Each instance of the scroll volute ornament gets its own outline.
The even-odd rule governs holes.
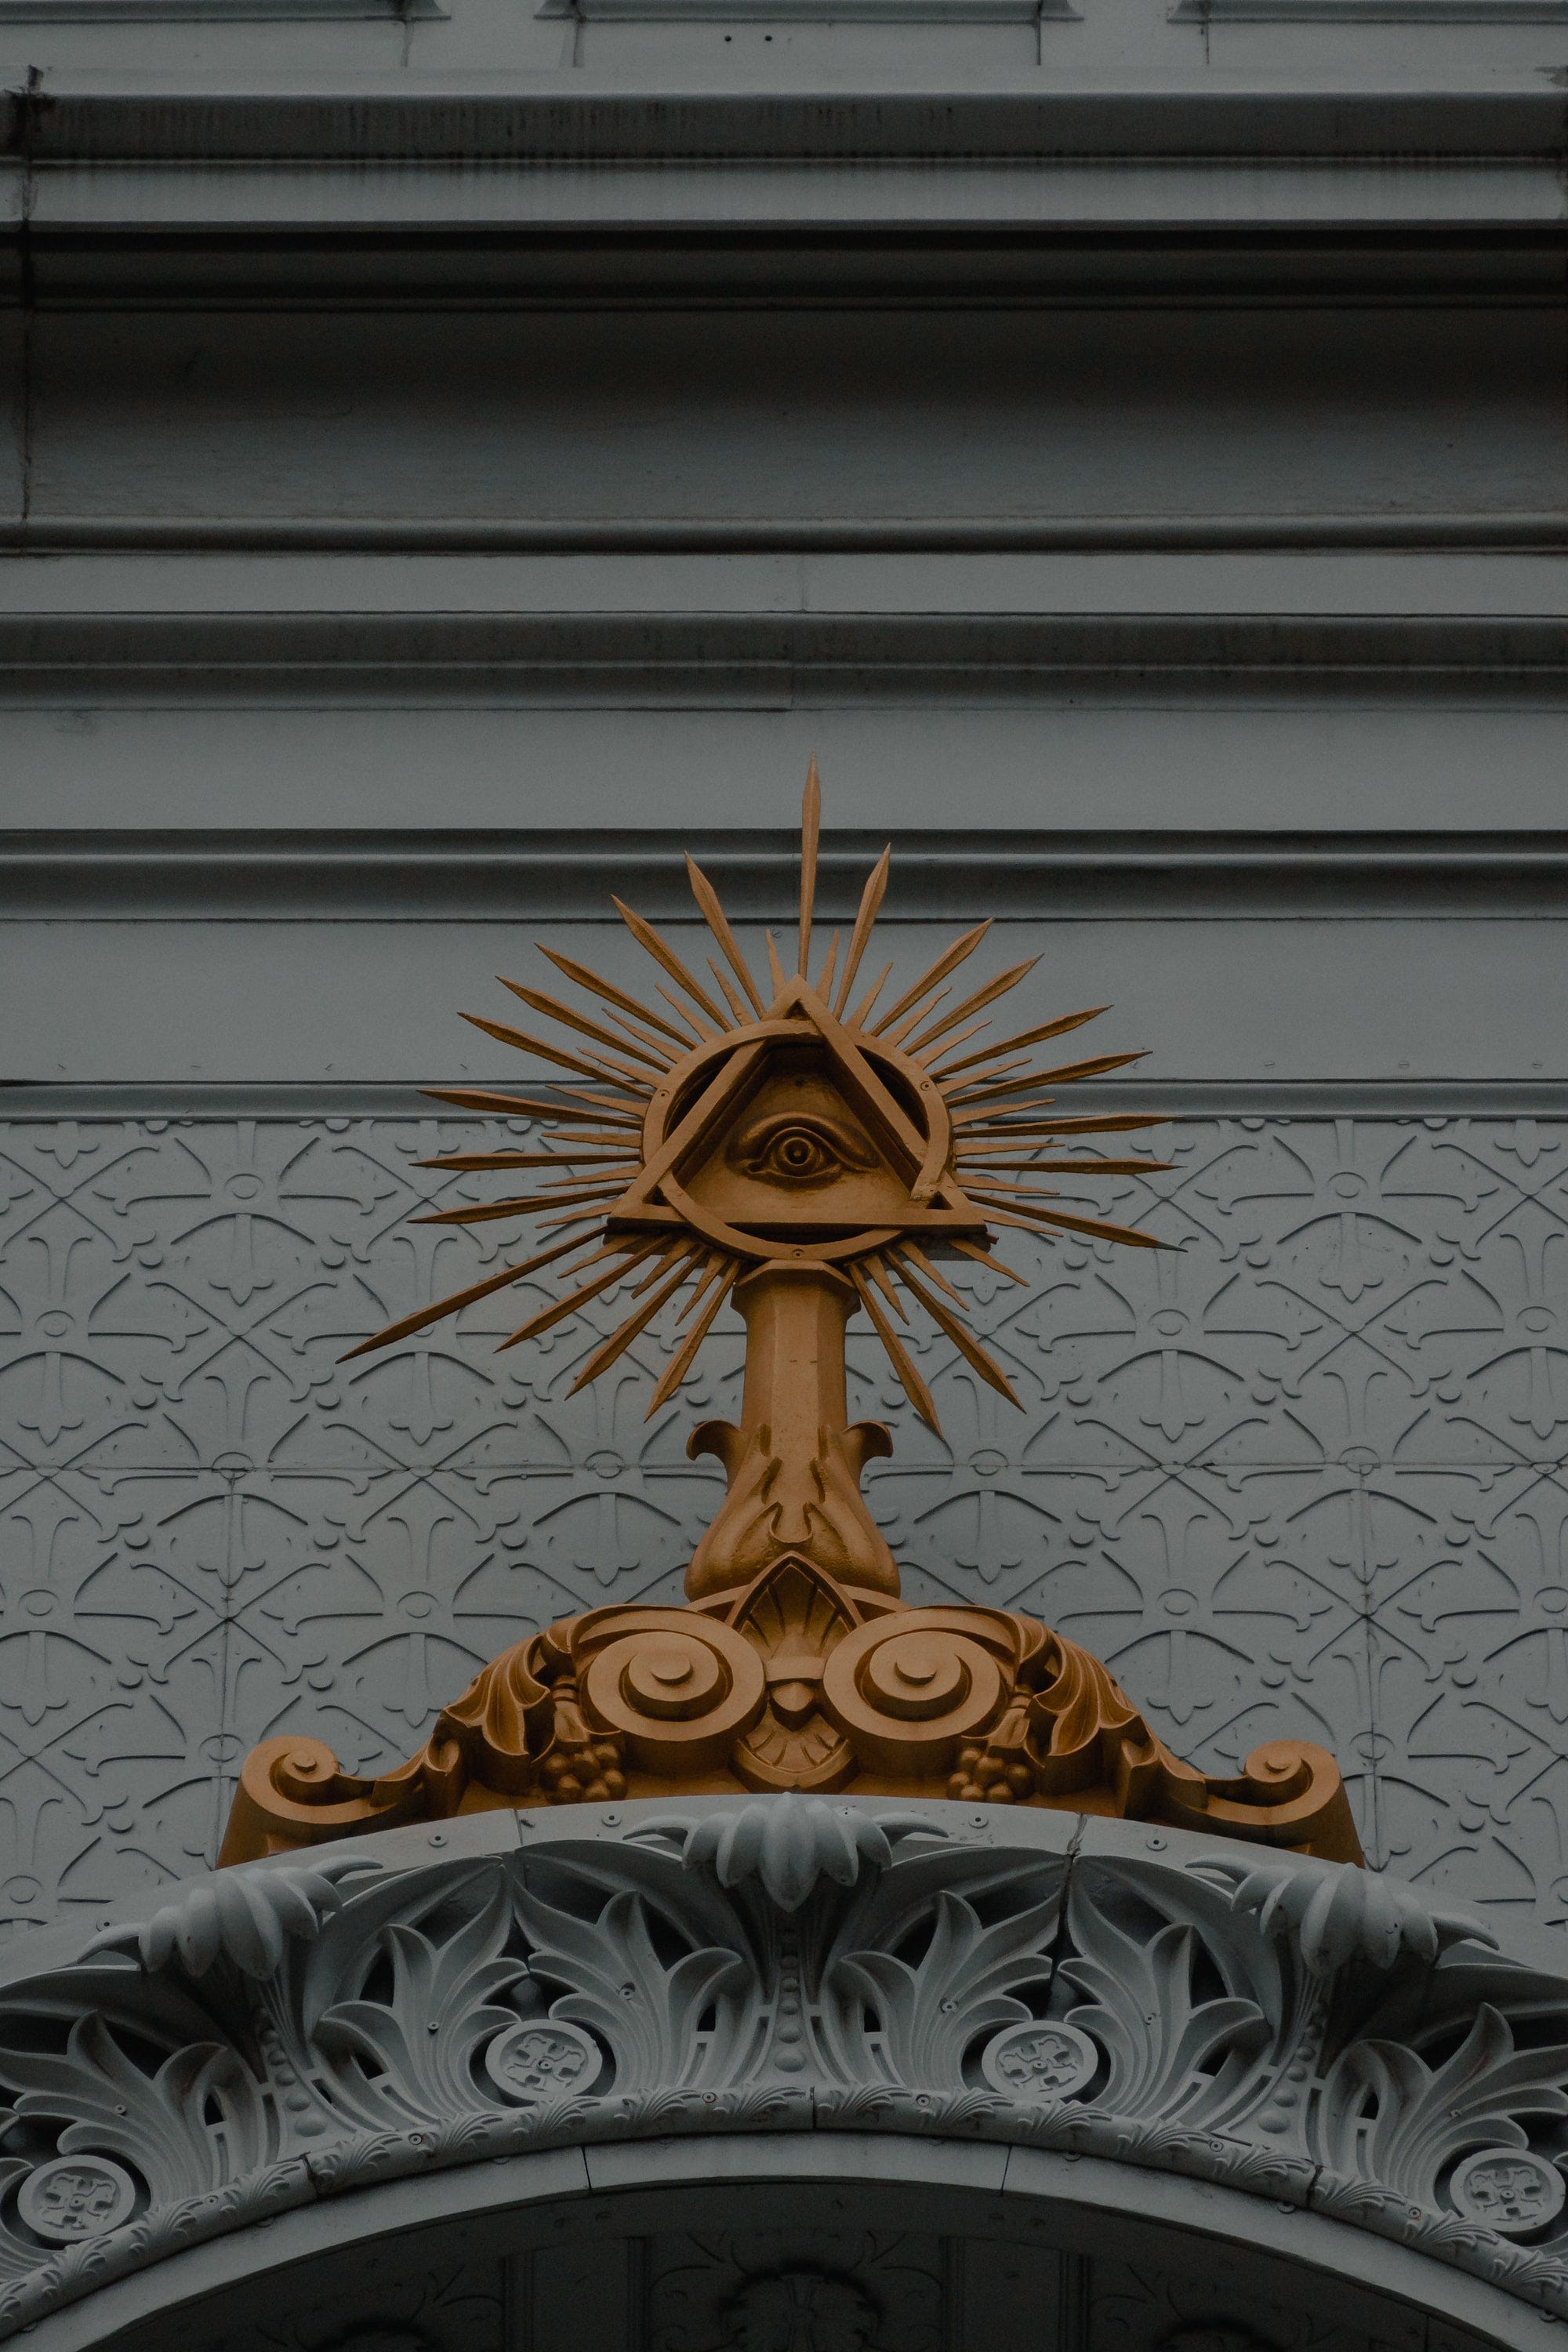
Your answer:
[[[548,1245],[351,1350],[396,1343],[471,1301],[570,1265],[568,1295],[532,1312],[503,1345],[523,1343],[635,1278],[621,1319],[583,1360],[577,1388],[614,1363],[668,1310],[687,1327],[651,1395],[650,1414],[675,1394],[727,1299],[744,1318],[747,1355],[739,1423],[704,1422],[688,1446],[723,1464],[728,1491],[689,1565],[686,1609],[610,1605],[550,1628],[505,1652],[441,1713],[422,1752],[388,1775],[356,1780],[312,1738],[275,1738],[247,1760],[223,1854],[230,1862],[388,1823],[510,1804],[592,1801],[685,1790],[857,1790],[1068,1807],[1270,1839],[1337,1859],[1360,1858],[1338,1771],[1320,1749],[1277,1741],[1232,1780],[1206,1779],[1170,1754],[1100,1663],[1031,1619],[988,1608],[905,1605],[894,1559],[860,1489],[867,1463],[891,1451],[885,1426],[848,1419],[845,1339],[850,1316],[863,1314],[917,1413],[940,1435],[936,1404],[906,1339],[911,1309],[993,1390],[1018,1403],[1006,1373],[968,1327],[970,1302],[941,1269],[977,1261],[996,1272],[994,1228],[1154,1249],[1155,1236],[1064,1210],[1041,1177],[1156,1172],[1164,1162],[1043,1157],[1082,1137],[1154,1124],[1141,1114],[1062,1118],[1055,1090],[1138,1057],[1110,1055],[1039,1070],[1030,1050],[1094,1017],[1078,1012],[977,1046],[986,1011],[1031,969],[1023,963],[947,1001],[987,926],[967,932],[879,1011],[889,971],[854,1001],[889,871],[885,855],[868,881],[840,963],[837,934],[814,977],[811,953],[818,816],[815,767],[806,785],[797,969],[786,974],[770,938],[766,992],[744,958],[707,878],[691,866],[692,888],[714,945],[711,988],[637,915],[619,910],[662,974],[656,1006],[548,949],[585,1004],[504,983],[566,1033],[550,1040],[480,1019],[485,1033],[569,1075],[550,1099],[455,1089],[440,1097],[464,1108],[542,1120],[552,1148],[451,1154],[428,1164],[451,1173],[533,1170],[541,1187],[509,1200],[436,1211],[436,1224],[546,1215]]]

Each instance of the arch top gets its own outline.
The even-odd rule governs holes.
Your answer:
[[[1170,1829],[1026,1810],[787,1795],[487,1812],[224,1871],[173,1889],[158,1910],[14,1954],[0,1985],[0,2075],[14,2100],[0,2189],[0,2326],[42,2322],[49,2352],[102,2340],[141,2315],[212,2295],[323,2249],[503,2209],[533,2215],[572,2196],[755,2180],[927,2182],[1002,2200],[978,2234],[1016,2234],[1026,2196],[1053,2244],[1076,2213],[1136,2212],[1166,2230],[1256,2245],[1524,2347],[1568,2310],[1568,1974],[1539,1937],[1503,1952],[1482,1923],[1357,1868]]]

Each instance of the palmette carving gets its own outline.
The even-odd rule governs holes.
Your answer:
[[[1552,2185],[1568,2137],[1568,1981],[1446,1932],[1408,1889],[1397,1907],[1408,1933],[1305,1946],[1299,1927],[1337,1866],[1280,1863],[1282,1899],[1266,1921],[1204,1842],[1169,1831],[1159,1856],[1131,1830],[1100,1832],[1117,1849],[1079,1855],[1046,1823],[939,1802],[903,1809],[789,1795],[703,1805],[680,1819],[637,1803],[547,1815],[514,1851],[490,1852],[458,1821],[439,1860],[402,1841],[383,1871],[338,1881],[339,1903],[310,1906],[261,1974],[255,1951],[138,1934],[0,1990],[0,2078],[13,2097],[0,2166],[0,2328],[167,2253],[299,2201],[524,2148],[690,2132],[868,2129],[1000,2139],[1181,2172],[1394,2235],[1568,2316],[1568,2223]],[[49,2242],[50,2216],[77,2200],[74,2242]],[[1285,2080],[1297,2105],[1283,2139],[1273,2112]],[[115,2214],[120,2175],[132,2185],[131,2212]]]

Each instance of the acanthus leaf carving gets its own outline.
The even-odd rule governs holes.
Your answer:
[[[653,1804],[546,1814],[501,1853],[458,1822],[439,1861],[417,1840],[387,1844],[383,1870],[344,1881],[310,1935],[289,1937],[264,1977],[221,1958],[189,1981],[172,1937],[159,1970],[89,1949],[0,1990],[0,2073],[17,2097],[3,2132],[8,2173],[0,2219],[0,2316],[49,2308],[110,2275],[300,2200],[518,2150],[668,2134],[763,2130],[883,2130],[1009,2141],[1181,2173],[1389,2233],[1568,2314],[1568,2222],[1552,2200],[1568,2115],[1568,1978],[1454,1938],[1431,1959],[1415,1927],[1373,1969],[1361,1933],[1323,1940],[1317,1871],[1289,1904],[1235,1906],[1213,1843],[1098,1825],[1094,1851],[1035,1815],[754,1798],[670,1816]],[[103,2226],[94,2254],[29,2239],[19,2197]],[[116,2168],[136,2184],[136,2210],[117,2220]],[[1382,1960],[1384,1915],[1358,1913]],[[1415,1896],[1393,1900],[1395,1924],[1421,1912]],[[768,1857],[772,1817],[786,1825]]]

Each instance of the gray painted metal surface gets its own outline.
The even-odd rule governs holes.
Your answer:
[[[994,1422],[936,1348],[947,1444],[905,1427],[872,1492],[914,1590],[1036,1606],[1110,1656],[1176,1748],[1215,1765],[1277,1727],[1326,1738],[1348,1769],[1373,1861],[1518,1918],[1563,1919],[1568,1624],[1563,1150],[1568,1148],[1562,716],[1568,657],[1563,26],[1557,0],[1092,0],[1036,10],[1004,0],[591,0],[567,16],[510,0],[376,9],[376,0],[0,0],[0,665],[6,1120],[0,1172],[0,1920],[31,1931],[157,1886],[210,1859],[237,1755],[272,1729],[322,1725],[354,1763],[405,1753],[480,1658],[550,1614],[672,1589],[713,1491],[679,1456],[683,1422],[734,1380],[732,1359],[650,1430],[627,1382],[565,1405],[573,1340],[499,1368],[477,1326],[339,1380],[339,1349],[456,1271],[467,1244],[409,1232],[429,1142],[414,1085],[479,1071],[452,1018],[537,929],[575,949],[616,885],[670,921],[676,848],[696,843],[755,927],[783,909],[781,822],[812,750],[829,787],[828,895],[892,833],[906,948],[982,908],[1041,964],[1049,1005],[1112,1000],[1122,1042],[1155,1049],[1138,1098],[1181,1114],[1174,1176],[1120,1198],[1184,1249],[1151,1271],[1064,1249],[1028,1306],[984,1305],[1028,1410]],[[889,1410],[868,1360],[860,1409]]]
[[[1563,1119],[1408,1115],[1194,1119],[1170,1130],[1173,1173],[1098,1189],[1181,1251],[1134,1265],[1094,1245],[1009,1247],[1036,1286],[1027,1294],[976,1276],[976,1324],[1026,1401],[1018,1415],[981,1388],[944,1340],[912,1341],[944,1419],[941,1442],[909,1416],[868,1340],[852,1348],[856,1412],[892,1421],[898,1446],[867,1486],[913,1597],[985,1601],[1035,1612],[1104,1656],[1179,1754],[1226,1770],[1276,1732],[1320,1739],[1341,1759],[1373,1863],[1521,1917],[1568,1917],[1563,1747],[1568,1603],[1564,1579],[1568,1130]],[[643,1421],[662,1347],[639,1340],[616,1379],[566,1398],[600,1325],[589,1318],[532,1353],[491,1353],[522,1312],[477,1311],[387,1358],[336,1370],[345,1345],[496,1258],[496,1243],[410,1224],[438,1181],[412,1164],[463,1131],[435,1117],[268,1115],[43,1120],[5,1131],[7,1510],[3,1903],[18,1927],[96,1908],[211,1862],[242,1754],[279,1730],[321,1731],[352,1769],[388,1766],[417,1748],[439,1706],[524,1628],[610,1601],[669,1598],[721,1488],[682,1449],[694,1419],[734,1408],[740,1327],[669,1410]]]

